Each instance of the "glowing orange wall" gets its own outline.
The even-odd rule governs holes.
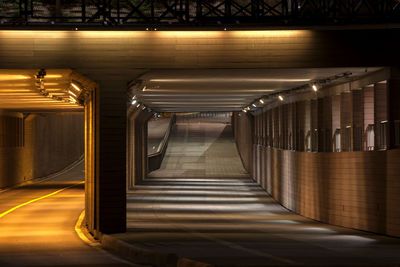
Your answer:
[[[34,114],[30,115],[24,119],[22,113],[9,112],[0,116],[1,128],[1,132],[7,132],[8,138],[1,138],[6,141],[0,148],[0,188],[13,185],[36,178],[43,177],[61,170],[78,159],[84,152],[84,118],[82,113],[64,113]],[[23,130],[15,125],[15,119],[25,121]],[[23,133],[22,143],[16,142],[19,132]]]

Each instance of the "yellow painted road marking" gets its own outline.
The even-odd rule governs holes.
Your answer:
[[[40,200],[54,195],[59,193],[63,191],[79,184],[81,184],[85,182],[83,181],[78,183],[61,189],[51,193],[44,196],[39,197],[26,202],[16,206],[0,214],[0,218],[1,218],[5,216],[15,210],[22,207],[32,203]]]

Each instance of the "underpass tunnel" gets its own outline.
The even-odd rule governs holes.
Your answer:
[[[89,205],[94,206],[93,192],[95,161],[95,115],[93,98],[97,85],[89,79],[70,69],[1,69],[0,74],[0,189],[2,190],[18,186],[40,182],[72,170],[77,176],[68,179],[85,181],[87,195],[86,210],[94,210]],[[72,181],[62,181],[68,184]],[[57,186],[61,186],[62,180]]]
[[[347,232],[350,228],[392,236],[400,236],[397,222],[398,166],[400,138],[398,106],[393,99],[398,99],[399,78],[397,68],[364,66],[351,68],[277,69],[150,70],[130,83],[128,103],[132,115],[128,115],[128,155],[127,227],[126,241],[145,249],[149,248],[168,253],[178,251],[179,256],[216,264],[233,263],[236,256],[230,256],[231,262],[216,255],[232,255],[232,246],[241,251],[238,262],[262,263],[266,258],[278,264],[292,264],[287,258],[273,257],[264,253],[269,244],[264,244],[261,237],[268,239],[265,234],[279,233],[290,239],[288,246],[295,246],[300,239],[306,243],[310,235],[321,241],[329,235],[330,244],[362,242],[379,244],[379,240],[358,232]],[[293,253],[306,264],[315,264],[317,260],[298,244],[299,253]],[[336,258],[338,264],[349,262],[340,260],[347,252]],[[260,242],[256,249],[251,242]]]
[[[8,87],[19,82],[5,80],[4,93],[0,98],[2,114],[9,114],[5,123],[18,132],[23,119],[47,122],[60,111],[76,114],[84,112],[85,131],[86,225],[92,235],[100,239],[102,234],[127,233],[129,239],[151,248],[168,240],[182,244],[187,254],[195,252],[194,242],[215,249],[213,255],[241,257],[238,250],[246,254],[246,259],[267,260],[276,265],[288,264],[283,254],[300,249],[297,255],[311,258],[327,254],[333,259],[337,250],[343,251],[342,260],[352,256],[355,262],[377,248],[367,244],[379,245],[384,259],[385,244],[391,244],[389,261],[398,259],[394,252],[398,247],[396,241],[348,229],[357,229],[399,237],[398,205],[399,141],[399,72],[396,66],[398,54],[396,37],[399,29],[356,29],[252,30],[148,30],[144,29],[96,30],[75,27],[40,30],[1,30],[0,65],[6,75],[28,75],[34,92],[22,102],[14,101],[17,94],[9,96]],[[202,168],[195,157],[203,164],[219,155],[218,160],[208,165],[222,171],[225,157],[237,163],[228,171],[243,172],[241,177],[208,177],[207,166],[201,177],[151,177],[165,166],[173,151],[180,145],[183,153],[178,154],[176,168]],[[46,81],[59,72],[66,72],[63,90],[66,100],[72,96],[73,84],[88,93],[80,106],[65,102],[46,91]],[[8,156],[20,150],[21,134],[5,135],[4,139],[15,147],[2,149],[7,157],[2,158],[0,173],[11,165],[16,171],[18,167]],[[229,113],[230,123],[203,120]],[[42,88],[38,76],[42,66],[47,68]],[[153,124],[159,116],[165,120],[163,130]],[[184,147],[196,147],[200,138],[203,143],[198,151],[185,151]],[[356,247],[362,248],[355,257],[346,253]],[[209,246],[205,239],[218,243],[218,247]],[[349,248],[340,245],[349,240],[353,242]],[[15,102],[17,108],[2,108]],[[41,109],[34,109],[35,101],[39,101]],[[167,254],[176,248],[169,243]],[[22,65],[32,70],[17,70]],[[186,158],[186,152],[198,153]],[[180,243],[184,238],[194,243]],[[160,140],[151,143],[148,137]],[[256,241],[264,242],[258,247]]]

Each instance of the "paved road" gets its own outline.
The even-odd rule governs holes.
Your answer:
[[[82,163],[68,172],[53,179],[39,183],[28,185],[18,188],[0,192],[0,266],[129,266],[136,266],[100,249],[91,247],[86,244],[79,238],[74,229],[77,220],[84,207],[84,187],[82,183],[84,174]],[[8,213],[7,211],[22,204],[27,204]],[[63,190],[42,199],[38,199],[59,190]],[[31,203],[27,202],[37,199],[38,200]]]
[[[229,126],[217,123],[207,123],[195,120],[178,123],[176,129],[172,134],[162,168],[156,172],[143,184],[137,186],[128,195],[128,233],[116,236],[141,247],[157,251],[177,253],[179,256],[226,266],[400,266],[400,239],[323,224],[292,213],[277,203],[259,186],[243,172]]]

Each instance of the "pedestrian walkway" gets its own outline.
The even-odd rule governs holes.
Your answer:
[[[161,252],[175,253],[179,256],[222,266],[291,266],[295,265],[310,266],[390,266],[400,263],[400,243],[399,239],[323,224],[292,213],[277,203],[245,173],[236,150],[229,125],[218,123],[207,123],[194,120],[181,124],[178,119],[177,126],[172,135],[168,150],[161,169],[153,173],[145,182],[129,192],[127,208],[128,233],[113,235],[143,249]]]
[[[149,178],[165,177],[170,177],[175,179],[193,177],[197,177],[201,178],[206,177],[237,177],[247,178],[248,174],[243,167],[232,136],[231,126],[223,123],[204,122],[203,118],[183,119],[178,117],[177,122],[171,134],[167,150],[160,169],[149,174]]]

